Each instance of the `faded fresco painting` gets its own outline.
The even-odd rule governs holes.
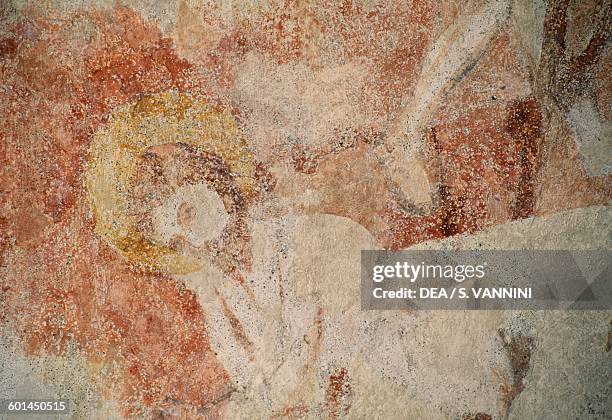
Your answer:
[[[360,254],[361,250],[439,249],[611,249],[612,88],[611,3],[606,0],[396,0],[380,1],[198,0],[128,1],[4,0],[0,2],[0,399],[69,399],[71,418],[290,419],[476,419],[611,418],[611,311],[362,311],[360,304]]]

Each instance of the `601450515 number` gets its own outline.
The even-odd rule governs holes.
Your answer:
[[[69,400],[41,399],[2,399],[0,402],[0,413],[14,413],[12,414],[21,413],[67,413],[69,409]]]

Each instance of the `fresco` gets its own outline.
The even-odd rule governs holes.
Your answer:
[[[359,256],[362,249],[452,248],[513,249],[610,249],[612,181],[610,1],[436,1],[216,0],[120,1],[6,1],[0,3],[0,255],[2,360],[0,398],[70,398],[74,418],[403,418],[464,419],[551,418],[607,418],[610,414],[610,312],[461,312],[361,311],[359,301]]]

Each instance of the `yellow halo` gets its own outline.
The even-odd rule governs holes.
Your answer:
[[[214,110],[203,101],[181,93],[169,91],[143,97],[132,104],[119,107],[112,112],[108,122],[94,134],[89,151],[86,179],[87,191],[95,219],[95,233],[114,247],[127,259],[145,267],[171,274],[184,274],[198,270],[203,265],[198,259],[180,254],[170,247],[156,244],[145,237],[137,228],[129,210],[129,197],[134,181],[133,175],[140,157],[152,146],[181,143],[189,145],[202,152],[211,153],[221,158],[230,170],[241,193],[247,198],[255,194],[255,161],[232,117],[228,112]]]

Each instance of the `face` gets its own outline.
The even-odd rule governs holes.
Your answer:
[[[133,178],[134,192],[131,198],[132,206],[136,211],[134,215],[137,227],[153,244],[172,248],[180,252],[197,256],[208,252],[219,246],[223,236],[231,235],[234,227],[239,221],[240,210],[236,203],[238,198],[222,187],[224,181],[229,182],[228,176],[223,179],[222,173],[212,170],[206,155],[180,144],[167,144],[148,149],[139,161]]]
[[[97,233],[112,245],[130,261],[167,274],[184,274],[201,269],[205,260],[211,260],[226,274],[247,269],[250,263],[249,233],[246,227],[249,208],[257,201],[262,190],[262,174],[236,128],[230,115],[212,110],[204,103],[179,94],[169,92],[155,96],[142,98],[135,103],[115,111],[113,120],[97,133],[91,152],[91,164],[88,176],[88,188],[96,219]]]

